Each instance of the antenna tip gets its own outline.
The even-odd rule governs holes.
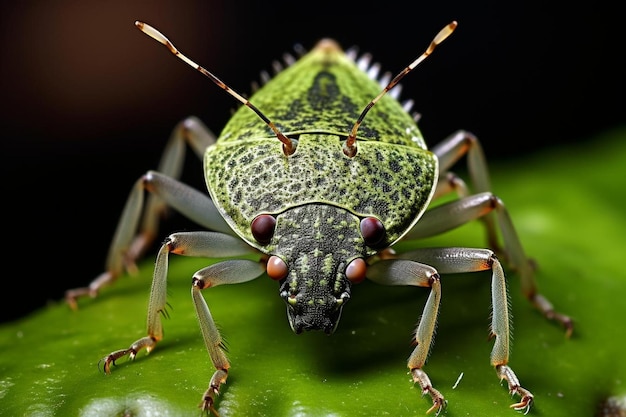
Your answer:
[[[137,19],[134,23],[136,27],[140,29],[140,30],[143,29],[144,25],[144,23],[138,20]]]

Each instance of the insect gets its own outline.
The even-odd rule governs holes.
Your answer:
[[[87,287],[68,291],[65,298],[75,308],[79,296],[96,296],[102,287],[114,281],[139,258],[157,235],[160,213],[171,207],[209,230],[169,234],[161,246],[156,259],[148,313],[147,335],[101,359],[106,374],[121,357],[133,359],[142,348],[150,352],[163,337],[161,317],[166,307],[166,281],[169,254],[226,259],[195,272],[192,279],[192,296],[204,341],[215,370],[199,407],[217,415],[216,399],[231,367],[220,335],[201,291],[219,285],[247,282],[265,274],[278,283],[280,297],[286,302],[289,323],[295,334],[315,329],[331,334],[337,328],[343,307],[350,301],[351,287],[367,278],[379,284],[426,287],[430,292],[414,336],[416,345],[407,362],[411,378],[433,402],[427,412],[439,412],[447,405],[442,393],[433,386],[424,368],[434,334],[441,294],[441,274],[489,270],[492,276],[491,361],[499,378],[507,382],[510,393],[520,399],[510,407],[527,413],[534,401],[533,394],[521,385],[509,363],[509,315],[505,274],[496,253],[503,253],[520,275],[525,296],[548,318],[561,323],[570,335],[574,325],[568,316],[555,312],[550,302],[537,292],[532,270],[503,202],[491,192],[487,165],[478,139],[469,132],[459,130],[429,150],[410,111],[411,102],[400,103],[394,87],[457,28],[455,20],[439,32],[422,54],[393,78],[379,77],[368,56],[359,57],[345,53],[334,40],[324,39],[269,80],[247,100],[211,73],[179,52],[163,34],[142,21],[135,25],[242,103],[217,138],[196,118],[186,119],[176,127],[158,169],[142,176],[133,186],[111,244],[105,271]],[[432,236],[477,219],[484,221],[491,249],[457,247],[423,248],[397,254],[392,247],[396,242]],[[208,196],[178,181],[187,144],[203,159]],[[468,159],[471,186],[449,169],[464,156]],[[459,198],[431,207],[430,202],[455,192]],[[259,254],[259,261],[241,257],[253,253]]]

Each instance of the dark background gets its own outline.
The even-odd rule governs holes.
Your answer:
[[[398,72],[424,50],[436,32],[451,20],[459,20],[459,29],[404,81],[403,98],[411,97],[422,116],[420,124],[427,141],[432,145],[461,127],[479,135],[489,159],[522,158],[540,150],[588,141],[595,135],[626,123],[624,100],[624,34],[619,11],[597,1],[555,10],[520,2],[377,2],[372,5],[362,2],[201,1],[110,1],[32,0],[1,4],[0,17],[2,109],[1,113],[4,260],[1,321],[16,319],[52,300],[60,300],[67,288],[85,285],[102,271],[107,249],[120,212],[133,182],[148,169],[155,168],[172,127],[186,115],[197,115],[217,134],[237,102],[133,27],[137,18],[160,28],[182,52],[209,69],[240,93],[248,94],[251,80],[297,42],[308,48],[322,37],[334,37],[344,46],[358,45],[393,72]],[[203,188],[201,167],[190,152],[184,181]],[[174,217],[162,230],[162,237],[175,230],[194,226]]]

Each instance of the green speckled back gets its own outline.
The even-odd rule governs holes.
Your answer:
[[[294,155],[284,156],[281,143],[266,124],[248,107],[242,106],[227,124],[215,145],[208,149],[205,158],[206,182],[212,198],[227,221],[242,238],[261,250],[266,250],[255,241],[250,230],[251,221],[260,213],[278,214],[291,207],[314,203],[322,203],[344,208],[360,217],[373,216],[381,220],[387,230],[386,245],[394,243],[418,220],[429,202],[437,180],[437,159],[427,150],[416,123],[394,98],[388,95],[382,97],[366,116],[358,132],[358,151],[356,157],[348,158],[342,153],[342,144],[364,108],[383,88],[357,67],[355,63],[330,41],[324,41],[297,62],[280,73],[249,99],[285,134],[299,141]]]

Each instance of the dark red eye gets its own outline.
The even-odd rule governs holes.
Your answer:
[[[356,258],[348,264],[345,273],[346,277],[353,283],[358,283],[364,280],[366,276],[366,272],[367,268],[366,262],[361,258]]]
[[[268,244],[273,236],[275,230],[276,220],[273,216],[265,214],[261,214],[254,218],[251,224],[251,230],[252,234],[257,241],[258,242],[263,245]]]
[[[384,240],[386,233],[384,226],[381,221],[374,217],[367,217],[362,219],[360,225],[360,230],[366,244],[371,247],[376,247],[382,244]]]
[[[280,280],[286,277],[288,273],[288,268],[285,262],[279,257],[274,255],[269,258],[267,262],[266,271],[269,277],[274,280]]]

